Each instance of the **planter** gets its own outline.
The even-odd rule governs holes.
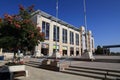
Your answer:
[[[0,60],[4,60],[4,56],[0,56]]]
[[[13,77],[26,76],[27,78],[28,74],[28,72],[29,71],[25,70],[25,65],[13,65],[9,66],[11,65],[5,65],[7,66],[3,66],[1,69],[1,72],[3,76],[2,77],[1,79],[0,77],[0,80],[3,79],[1,80],[13,80],[15,78]]]
[[[11,72],[24,71],[25,71],[25,65],[14,65],[12,66],[8,66],[8,70]]]
[[[42,63],[42,65],[50,65],[50,60],[43,60]]]
[[[58,67],[59,65],[58,61],[59,63],[59,61],[54,60],[53,62],[52,60],[50,66],[54,66]]]

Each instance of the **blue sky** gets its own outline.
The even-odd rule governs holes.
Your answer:
[[[120,44],[120,0],[86,0],[87,15],[87,19],[88,29],[91,30],[92,30],[94,38],[95,38],[95,46],[100,45],[105,45]],[[0,5],[0,17],[2,17],[4,13],[13,14],[17,13],[18,11],[18,5],[21,4],[27,7],[33,4],[35,5],[35,10],[39,9],[44,11],[51,15],[55,16],[56,12],[55,7],[56,9],[56,0],[1,0]],[[84,25],[84,21],[83,4],[83,0],[59,0],[59,12],[58,17],[62,20],[67,22],[79,28],[80,26]],[[120,48],[115,49],[118,51],[120,51]]]

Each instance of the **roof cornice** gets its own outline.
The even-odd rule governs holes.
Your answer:
[[[40,10],[36,10],[36,11],[31,14],[34,15],[40,15],[46,18],[56,22],[57,20],[58,23],[70,28],[71,28],[77,31],[80,31],[80,29],[66,22],[55,17],[45,12]]]

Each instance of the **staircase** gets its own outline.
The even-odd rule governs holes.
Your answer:
[[[61,70],[61,72],[75,75],[83,76],[90,77],[98,79],[107,80],[120,80],[120,70],[118,71],[119,70],[115,70],[101,69],[95,68],[83,67],[73,66],[69,66],[69,67],[63,70]]]
[[[32,61],[26,62],[26,65],[34,67],[48,69],[48,70],[52,70],[56,71],[56,70],[61,72],[64,73],[75,75],[82,76],[91,77],[96,79],[109,80],[120,80],[120,72],[119,68],[115,69],[110,68],[112,69],[101,67],[96,67],[93,65],[93,66],[85,62],[85,64],[82,64],[82,62],[80,63],[78,61],[76,62],[77,61],[72,61],[72,63],[71,65],[71,61],[70,61],[67,59],[60,60],[58,64],[59,66],[56,67],[48,65],[41,65],[41,62],[45,59],[42,59],[38,61]],[[104,65],[113,66],[117,66],[114,64],[109,65],[107,64],[102,64],[103,65],[106,66]],[[97,65],[97,66],[101,65],[101,64],[99,64],[93,63]],[[76,64],[81,64],[83,66],[78,65],[74,65]],[[90,63],[93,64],[92,62]]]
[[[33,67],[39,67],[41,63],[40,62],[32,61],[28,61],[30,62],[26,62],[25,65]]]
[[[45,60],[44,62],[42,58],[41,60],[37,61],[32,61],[32,60],[25,63],[25,65],[33,67],[45,69],[49,70],[58,71],[63,70],[63,69],[68,67],[70,63],[68,62],[70,61],[64,61],[64,58],[63,60],[59,60],[57,63],[53,63],[53,61],[51,58],[52,61],[50,63],[49,60],[48,60],[47,64]],[[44,63],[44,64],[43,65],[43,63]],[[52,64],[53,64],[53,65],[52,66]],[[55,64],[55,65],[54,66],[54,64]]]

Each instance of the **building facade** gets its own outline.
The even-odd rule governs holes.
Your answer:
[[[41,31],[45,33],[45,41],[40,43],[37,47],[36,45],[36,50],[39,50],[40,54],[50,56],[56,52],[56,50],[58,51],[61,56],[80,56],[84,53],[85,49],[89,49],[89,51],[94,52],[94,39],[92,35],[92,32],[90,31],[87,32],[87,38],[85,36],[85,28],[83,26],[79,28],[77,28],[74,26],[54,17],[55,16],[52,16],[42,11],[38,10],[33,13],[33,15],[34,15],[32,19],[37,25],[37,26],[41,27]],[[85,40],[87,39],[87,44],[88,44],[86,47],[86,42]]]

